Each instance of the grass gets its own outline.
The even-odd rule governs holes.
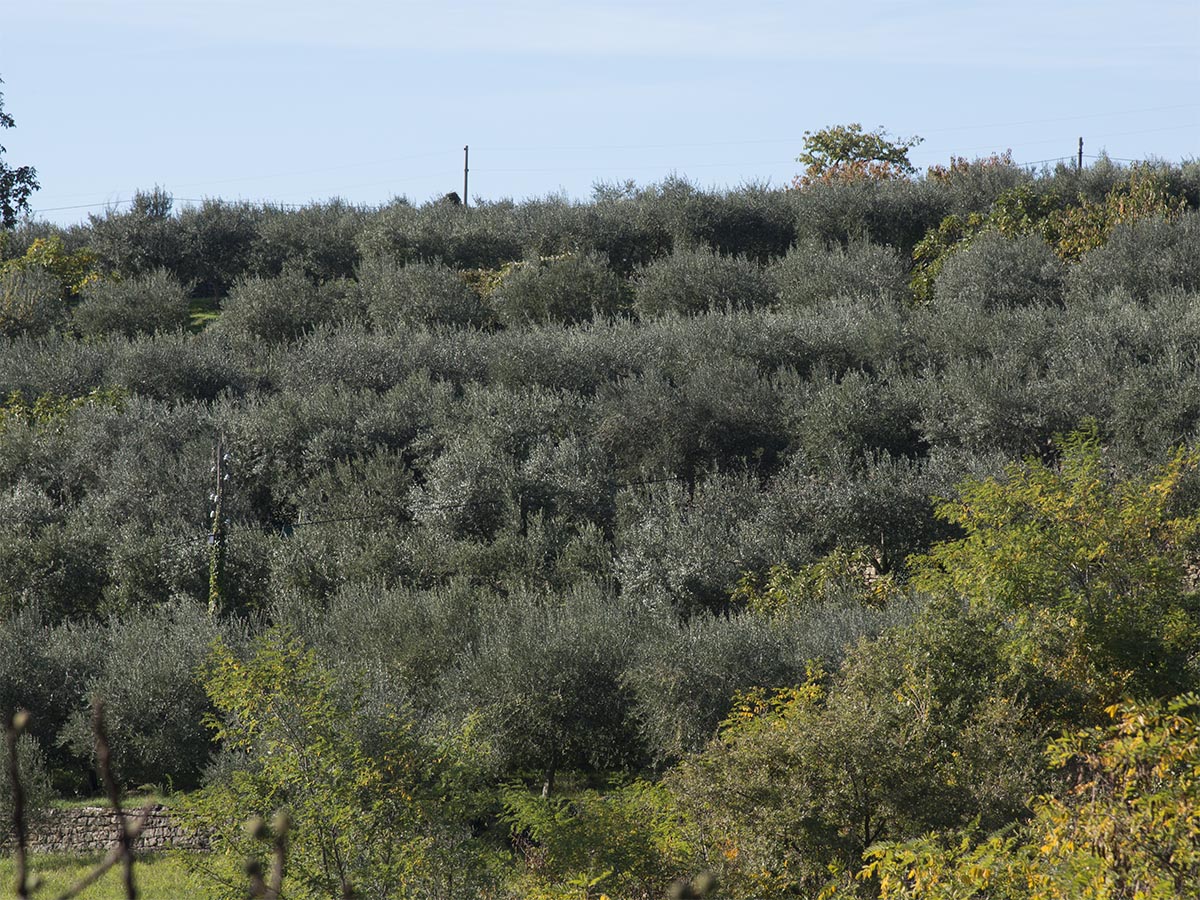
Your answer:
[[[191,299],[189,303],[190,322],[189,330],[194,333],[198,333],[220,317],[219,300],[216,296]]]
[[[189,855],[181,850],[139,857],[133,873],[141,900],[178,900],[185,897],[189,900],[214,900],[217,896],[213,883],[188,870],[186,859]],[[30,874],[42,880],[36,896],[53,897],[64,891],[85,875],[103,858],[103,854],[90,855],[31,854],[29,858]],[[119,866],[114,866],[99,881],[81,894],[81,900],[124,900],[122,874]],[[14,884],[14,866],[11,857],[0,858],[0,896],[9,896]]]
[[[142,791],[121,797],[121,803],[123,809],[134,812],[148,805],[169,805],[170,796],[156,791]],[[75,809],[89,807],[99,807],[106,808],[110,806],[107,796],[96,796],[84,798],[59,798],[51,801],[49,806],[53,809]]]

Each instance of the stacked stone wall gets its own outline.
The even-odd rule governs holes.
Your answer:
[[[111,809],[100,807],[79,808],[46,811],[30,823],[28,844],[31,851],[42,853],[93,853],[107,851],[119,841],[119,829],[117,817]],[[207,842],[202,838],[182,828],[172,820],[167,809],[160,805],[149,809],[143,830],[134,843],[134,849],[140,851],[156,851],[172,849],[207,850]],[[123,811],[128,821],[134,821],[141,816],[142,810]]]

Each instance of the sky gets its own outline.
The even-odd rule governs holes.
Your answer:
[[[462,188],[464,144],[470,146],[470,195],[481,200],[565,195],[586,200],[596,183],[652,183],[675,174],[707,187],[790,183],[806,132],[851,122],[925,140],[909,154],[917,166],[1008,150],[1023,164],[1074,156],[1081,135],[1086,158],[1104,151],[1118,160],[1200,158],[1200,4],[1193,0],[906,0],[789,0],[613,0],[585,3],[549,0],[408,2],[392,0],[41,0],[9,5],[0,19],[0,91],[17,127],[0,135],[9,165],[35,165],[42,187],[32,200],[39,218],[65,225],[128,202],[136,191],[162,186],[182,205],[211,197],[298,205],[337,197],[371,206],[401,195],[419,203]]]

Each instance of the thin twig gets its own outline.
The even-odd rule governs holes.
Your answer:
[[[266,900],[280,900],[287,847],[287,839],[290,826],[290,818],[286,812],[281,811],[276,814],[272,823],[274,834],[273,856],[270,883],[265,894]]]
[[[15,841],[15,882],[16,896],[21,900],[28,900],[30,895],[29,891],[27,865],[27,846],[28,838],[25,807],[25,794],[20,775],[18,756],[18,737],[28,724],[28,714],[22,710],[14,713],[5,728],[5,739],[7,750],[11,791],[13,800],[12,813],[12,824]]]
[[[118,847],[123,867],[123,877],[126,900],[137,900],[137,893],[133,875],[134,856],[133,858],[131,829],[126,821],[121,805],[120,790],[112,773],[110,748],[104,726],[104,700],[98,696],[93,703],[93,717],[92,721],[96,748],[97,766],[103,780],[110,804],[116,816],[119,828],[118,838],[119,842]]]
[[[109,851],[101,862],[72,886],[58,896],[57,900],[72,900],[94,883],[119,861],[123,863],[126,900],[138,900],[133,877],[134,858],[131,846],[142,832],[153,809],[153,804],[147,804],[132,821],[128,821],[120,801],[120,791],[112,772],[110,748],[104,728],[104,706],[102,698],[96,698],[93,705],[93,728],[98,768],[119,827],[118,841]]]

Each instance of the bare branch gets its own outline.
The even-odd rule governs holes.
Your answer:
[[[10,781],[13,800],[12,815],[12,824],[15,843],[15,884],[16,896],[21,900],[28,900],[30,894],[27,867],[27,848],[28,838],[25,808],[25,792],[21,780],[17,745],[19,736],[27,726],[29,716],[23,709],[13,714],[5,729],[5,740],[7,749]]]
[[[104,706],[102,698],[96,698],[93,705],[93,728],[98,768],[119,828],[118,841],[109,851],[100,863],[76,883],[58,896],[57,900],[72,900],[94,883],[119,861],[123,864],[124,888],[127,900],[138,900],[133,877],[134,856],[132,850],[133,843],[140,836],[153,809],[153,804],[147,804],[136,817],[130,820],[122,808],[119,788],[112,771],[110,748],[104,726]]]
[[[286,812],[280,811],[275,816],[272,823],[274,835],[273,857],[270,884],[265,895],[266,900],[280,900],[286,853],[287,849],[287,838],[290,827],[290,817]]]
[[[126,900],[137,900],[137,893],[133,875],[133,858],[131,829],[126,821],[121,805],[120,791],[112,771],[110,748],[104,726],[104,700],[98,696],[93,703],[93,717],[92,721],[96,748],[97,766],[103,781],[110,804],[117,818],[120,856],[123,867],[123,877]]]

